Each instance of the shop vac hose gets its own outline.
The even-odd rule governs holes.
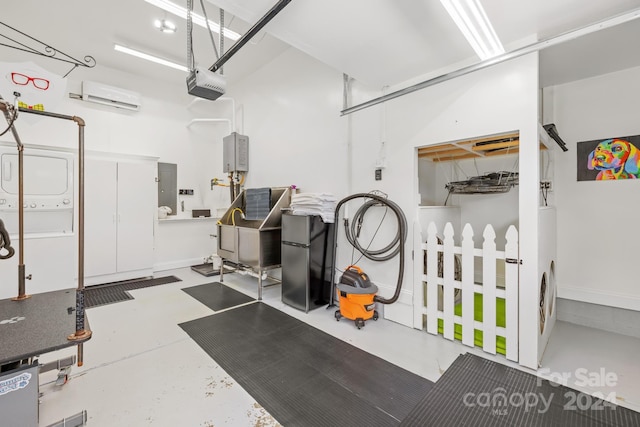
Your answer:
[[[336,205],[334,221],[337,224],[339,220],[339,211],[342,205],[351,200],[359,198],[370,199],[360,207],[354,216],[350,227],[345,223],[345,229],[347,240],[359,251],[366,257],[374,261],[385,261],[394,257],[399,254],[399,268],[397,284],[394,295],[389,300],[378,295],[374,296],[374,301],[384,304],[391,304],[398,300],[401,291],[404,273],[405,253],[405,244],[407,236],[407,223],[405,215],[401,209],[397,204],[386,198],[373,193],[357,193],[343,199]],[[369,208],[378,205],[382,205],[391,209],[396,216],[398,224],[398,230],[395,236],[389,245],[381,249],[375,250],[369,250],[361,246],[358,241],[358,230],[361,226],[364,215]],[[331,283],[335,284],[335,262],[336,254],[334,250]],[[337,242],[337,231],[338,227],[334,227],[334,242]],[[331,297],[333,300],[333,291]]]
[[[379,206],[381,202],[374,200],[369,200],[360,207],[353,216],[350,226],[346,223],[344,225],[346,237],[350,244],[353,246],[367,258],[374,261],[385,261],[393,258],[398,254],[402,245],[400,245],[402,228],[399,225],[396,235],[388,245],[381,249],[373,250],[362,247],[358,241],[359,231],[362,225],[366,212],[373,206]],[[384,204],[390,207],[393,203],[385,199]],[[406,229],[406,220],[402,214],[405,231]]]
[[[6,259],[10,258],[14,255],[15,251],[11,246],[11,244],[8,231],[6,229],[2,220],[0,220],[0,259]],[[3,254],[3,249],[7,252]]]

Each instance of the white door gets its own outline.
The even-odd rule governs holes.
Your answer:
[[[118,221],[117,244],[117,272],[123,272],[136,270],[149,269],[153,267],[153,230],[157,185],[155,181],[156,171],[156,165],[151,162],[146,163],[118,162]]]
[[[95,276],[115,273],[117,269],[116,261],[117,197],[115,181],[117,166],[116,161],[86,158],[85,164],[85,277]]]

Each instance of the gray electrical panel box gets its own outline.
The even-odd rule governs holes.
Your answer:
[[[170,215],[174,215],[177,214],[177,164],[165,163],[158,162],[158,206],[168,206],[172,210]]]
[[[248,136],[238,134],[237,132],[234,132],[223,138],[223,172],[248,172],[248,146],[249,140]]]

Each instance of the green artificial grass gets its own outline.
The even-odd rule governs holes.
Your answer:
[[[505,300],[506,299],[497,297],[496,300],[496,326],[501,327],[506,327]],[[483,322],[483,295],[480,293],[474,293],[474,321]],[[506,338],[501,336],[496,336],[496,352],[503,355],[506,355]],[[483,347],[483,331],[478,329],[474,329],[474,346]],[[454,326],[454,339],[462,341],[462,325],[455,323]],[[462,316],[462,303],[460,302],[454,306],[454,314],[457,316]],[[443,319],[438,319],[438,332],[442,335],[444,328]]]

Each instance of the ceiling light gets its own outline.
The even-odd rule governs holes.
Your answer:
[[[443,5],[456,24],[476,53],[483,60],[485,60],[503,54],[505,51],[492,26],[482,6],[478,0],[440,0]]]
[[[154,26],[162,32],[169,33],[175,33],[176,29],[176,25],[171,21],[164,19],[160,20],[155,20],[154,22]]]
[[[189,71],[187,67],[152,55],[116,44],[114,46],[114,50],[124,53],[140,58],[163,65],[186,72]]]
[[[147,2],[183,19],[187,19],[187,9],[181,6],[167,0],[144,0]],[[193,23],[207,29],[205,18],[192,12],[191,14]],[[224,30],[224,36],[234,41],[240,38],[239,34],[226,28]],[[211,30],[219,34],[220,30],[219,24],[209,20],[209,25]]]

